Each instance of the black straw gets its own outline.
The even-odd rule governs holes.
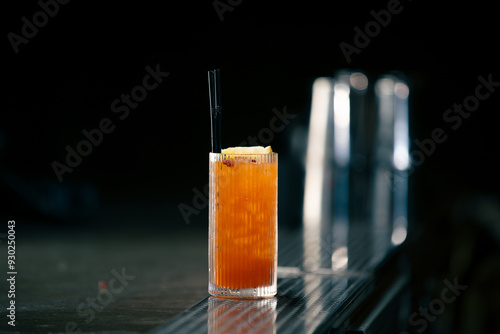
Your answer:
[[[212,153],[221,153],[221,111],[220,76],[220,69],[216,69],[214,70],[208,71],[208,76],[209,94],[210,102],[211,124]]]

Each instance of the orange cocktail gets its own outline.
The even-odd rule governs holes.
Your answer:
[[[231,296],[245,298],[268,297],[276,294],[277,240],[277,169],[278,156],[276,153],[264,154],[249,154],[245,155],[210,153],[210,201],[209,224],[209,293],[218,296]]]

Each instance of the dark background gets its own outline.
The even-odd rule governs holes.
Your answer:
[[[207,154],[210,149],[210,123],[208,103],[207,70],[221,67],[223,98],[223,146],[234,146],[269,125],[273,107],[299,116],[284,132],[276,134],[271,144],[277,152],[294,156],[289,144],[294,128],[307,126],[312,82],[317,76],[331,76],[335,70],[343,68],[362,69],[373,79],[389,70],[400,70],[410,78],[412,102],[411,108],[412,138],[428,139],[433,128],[442,127],[449,136],[414,174],[417,193],[423,204],[417,211],[420,220],[430,219],[423,211],[427,212],[454,191],[498,191],[495,159],[496,117],[499,96],[492,94],[455,132],[442,119],[444,111],[474,92],[478,75],[500,78],[494,61],[498,56],[494,35],[497,30],[491,8],[478,5],[438,6],[406,1],[401,2],[402,9],[380,33],[347,64],[339,46],[342,41],[354,45],[355,26],[362,28],[373,19],[369,11],[387,9],[387,2],[321,5],[283,3],[274,5],[243,1],[231,11],[226,11],[222,22],[210,1],[202,3],[151,4],[147,3],[110,5],[71,2],[59,6],[59,12],[15,53],[8,39],[4,38],[4,98],[0,126],[2,137],[1,165],[31,183],[42,179],[58,183],[51,165],[53,161],[65,162],[67,144],[74,148],[84,138],[81,131],[96,128],[102,118],[110,118],[117,127],[70,173],[65,173],[63,185],[91,184],[101,195],[99,203],[130,201],[138,208],[153,202],[164,208],[157,214],[170,216],[178,204],[192,201],[194,187],[202,189],[207,180]],[[141,83],[148,65],[154,68],[157,64],[170,75],[121,121],[110,109],[111,102]],[[4,12],[4,36],[11,32],[21,34],[23,15],[33,22],[32,16],[40,10],[40,5],[33,1],[17,5]],[[27,208],[9,205],[19,203],[17,196],[4,188],[5,201],[16,216],[26,214]],[[159,218],[163,225],[173,224],[171,220]],[[142,219],[145,224],[150,220],[146,211]],[[49,219],[43,223],[54,226],[54,219]]]
[[[336,4],[329,5],[280,3],[271,5],[244,1],[224,13],[221,21],[212,3],[138,4],[101,5],[72,2],[59,6],[58,11],[16,54],[6,35],[12,32],[20,35],[24,16],[33,22],[33,15],[42,8],[34,1],[17,5],[4,12],[4,104],[1,115],[1,164],[4,174],[13,172],[19,181],[2,183],[3,215],[41,219],[48,228],[59,228],[61,223],[88,226],[103,208],[112,207],[120,211],[135,210],[144,226],[177,226],[182,218],[177,208],[180,203],[192,204],[194,187],[202,190],[207,180],[207,154],[210,149],[210,123],[208,101],[207,70],[221,67],[223,99],[223,147],[234,146],[268,125],[276,108],[298,116],[281,132],[275,134],[272,147],[299,170],[303,152],[292,147],[290,139],[307,127],[312,81],[319,76],[331,76],[337,69],[350,68],[364,70],[372,80],[391,70],[398,70],[407,75],[411,88],[411,116],[412,138],[422,140],[430,137],[433,128],[442,127],[448,136],[412,175],[415,220],[424,223],[430,220],[456,192],[497,193],[499,184],[495,162],[498,94],[494,92],[456,131],[443,121],[444,112],[474,93],[478,76],[500,78],[495,61],[498,57],[493,9],[478,4],[439,6],[407,1],[401,2],[401,13],[392,15],[390,22],[348,63],[339,46],[342,41],[354,45],[355,27],[364,28],[373,18],[369,11],[386,9],[389,2]],[[95,129],[103,118],[110,118],[116,127],[72,172],[63,174],[64,182],[59,183],[51,165],[55,161],[64,163],[67,144],[74,149],[84,137],[80,131]],[[170,75],[121,121],[111,109],[111,103],[142,83],[146,66],[157,66]],[[72,197],[72,203],[60,201],[40,217],[40,205],[25,200],[36,193],[49,198]],[[302,175],[290,173],[292,179],[279,184],[289,190],[291,203],[301,203]],[[206,209],[190,217],[199,225],[206,226]],[[79,208],[88,214],[88,218],[79,212]],[[72,205],[75,211],[63,209]]]
[[[317,76],[333,76],[335,70],[346,68],[363,70],[372,80],[389,71],[399,70],[409,78],[412,139],[428,139],[433,128],[442,127],[448,136],[411,176],[411,223],[423,228],[423,239],[413,246],[415,266],[423,275],[453,278],[457,271],[470,286],[480,287],[482,283],[473,275],[480,261],[498,250],[498,203],[499,190],[498,133],[499,91],[494,93],[454,131],[443,119],[444,112],[474,93],[480,75],[500,82],[496,8],[478,2],[438,5],[415,1],[401,1],[402,11],[348,63],[339,47],[340,42],[353,43],[356,25],[362,29],[373,19],[370,12],[387,8],[388,1],[331,3],[327,5],[310,2],[258,2],[245,0],[226,13],[222,22],[211,1],[141,2],[108,4],[73,1],[59,6],[59,12],[15,53],[7,37],[10,32],[21,34],[24,16],[31,22],[41,6],[35,1],[5,4],[2,11],[3,33],[2,63],[3,103],[0,116],[1,220],[15,219],[22,233],[93,232],[111,228],[116,238],[124,231],[161,232],[207,228],[207,209],[191,216],[187,225],[177,208],[180,203],[193,206],[194,188],[202,190],[208,179],[208,153],[210,149],[210,122],[208,101],[207,70],[218,68],[222,70],[223,147],[234,146],[268,126],[275,108],[297,115],[283,131],[275,134],[272,146],[280,155],[280,225],[300,224],[302,189],[303,130],[307,129],[312,83]],[[51,165],[55,161],[64,163],[67,144],[74,148],[84,137],[80,131],[95,129],[103,118],[110,118],[116,127],[72,172],[63,174],[64,181],[59,183]],[[170,75],[121,121],[110,107],[113,101],[142,83],[146,66],[157,66]],[[449,265],[458,251],[464,253],[457,260],[463,267]]]

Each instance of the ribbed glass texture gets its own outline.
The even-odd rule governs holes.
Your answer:
[[[210,184],[209,209],[209,294],[217,296],[226,297],[249,298],[270,297],[276,295],[277,277],[277,193],[278,153],[255,155],[229,155],[210,152],[210,167],[209,180]]]

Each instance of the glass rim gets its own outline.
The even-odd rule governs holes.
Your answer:
[[[225,153],[219,153],[209,152],[210,155],[218,155],[235,156],[267,156],[278,155],[278,152],[274,152],[262,154],[247,153],[243,154]]]

